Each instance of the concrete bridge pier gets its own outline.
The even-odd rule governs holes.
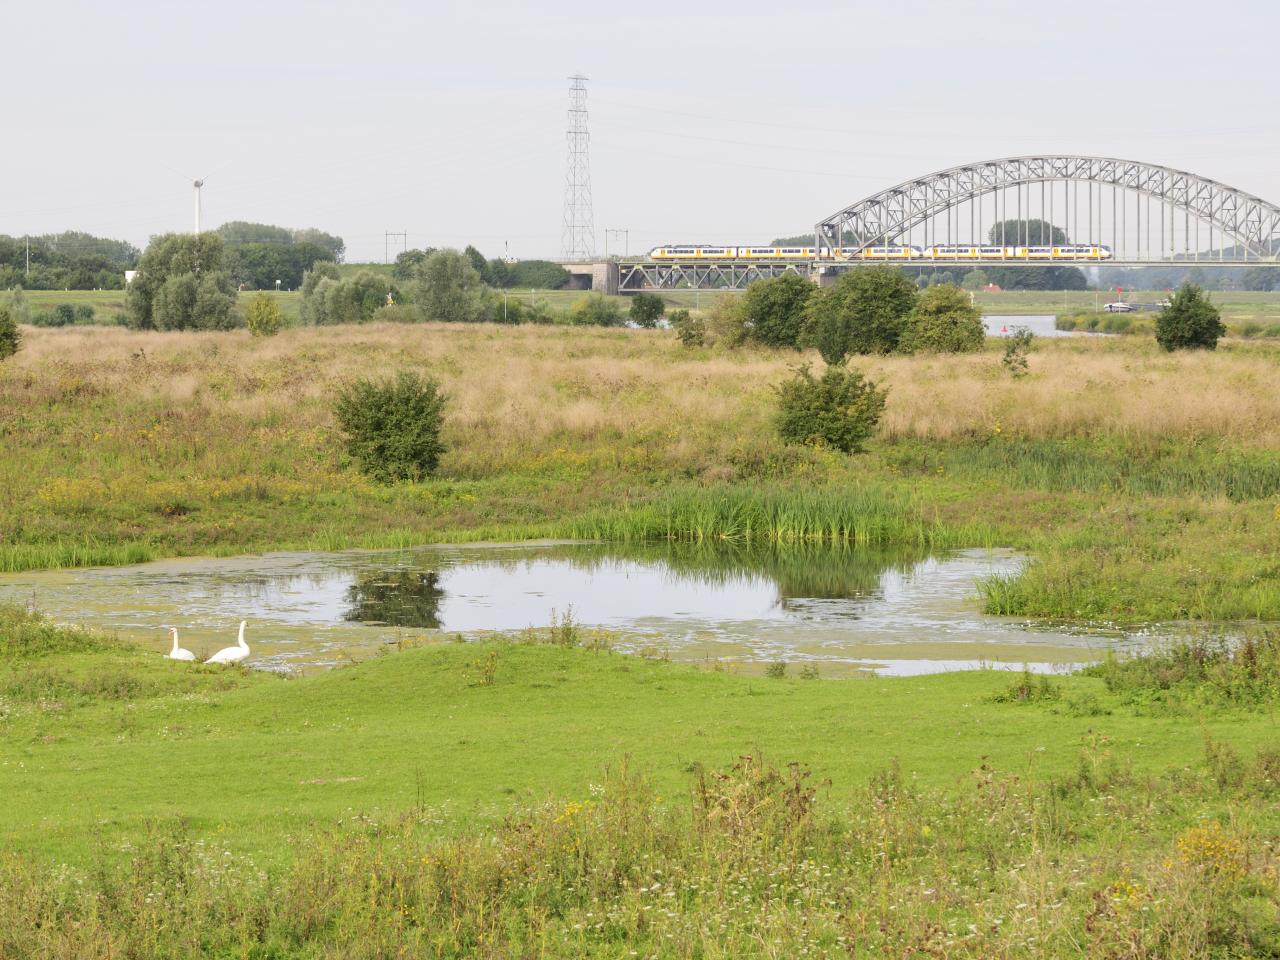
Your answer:
[[[620,276],[618,263],[613,260],[599,260],[595,261],[573,263],[565,262],[560,264],[570,275],[569,289],[588,289],[610,295],[619,294],[619,280]]]

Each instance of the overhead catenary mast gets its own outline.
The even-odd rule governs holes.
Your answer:
[[[586,76],[574,75],[571,80],[567,135],[568,151],[568,162],[565,187],[562,255],[565,260],[591,259],[595,253],[594,220],[591,190],[588,145]]]

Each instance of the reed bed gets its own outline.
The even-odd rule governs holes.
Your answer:
[[[932,549],[991,544],[982,542],[991,536],[988,528],[926,522],[924,506],[903,493],[875,487],[857,487],[828,490],[803,490],[750,486],[711,490],[692,488],[654,503],[590,516],[567,523],[562,529],[567,536],[623,543],[666,540],[699,544],[721,542],[775,546],[805,544],[876,546],[899,544]]]

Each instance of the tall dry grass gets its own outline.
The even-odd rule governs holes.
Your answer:
[[[782,352],[684,350],[667,333],[570,328],[432,325],[299,328],[264,341],[244,334],[159,334],[104,328],[29,331],[25,351],[0,370],[0,399],[11,412],[33,404],[144,406],[159,417],[194,418],[237,416],[256,426],[282,418],[299,428],[331,425],[327,398],[344,378],[390,372],[402,366],[423,367],[442,380],[450,394],[455,465],[492,468],[555,448],[555,442],[639,439],[679,459],[681,444],[692,437],[722,445],[764,428],[770,411],[769,388],[806,356]],[[1004,375],[995,354],[869,358],[853,361],[891,390],[882,435],[947,440],[1003,432],[1031,438],[1114,435],[1159,438],[1221,438],[1249,446],[1275,446],[1280,439],[1280,391],[1276,390],[1278,349],[1235,345],[1210,353],[1165,354],[1146,341],[1087,339],[1038,341],[1030,358],[1032,376],[1017,381]]]

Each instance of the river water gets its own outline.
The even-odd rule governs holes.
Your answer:
[[[0,575],[0,599],[31,603],[54,619],[102,628],[160,651],[168,647],[167,627],[178,626],[183,645],[201,657],[234,641],[238,621],[247,620],[252,665],[267,669],[311,670],[369,656],[399,641],[472,639],[491,633],[544,627],[567,613],[582,627],[608,631],[616,649],[689,661],[712,661],[751,673],[782,659],[794,670],[812,664],[822,676],[925,673],[985,666],[1053,671],[1096,659],[1107,649],[1127,649],[1151,641],[1153,634],[1051,627],[981,614],[976,584],[986,576],[1015,573],[1026,559],[1008,550],[966,550],[935,557],[904,551],[837,549],[754,551],[659,546],[631,549],[595,544],[537,543],[514,545],[441,546],[410,550],[283,553],[227,558],[183,558],[132,566]]]

